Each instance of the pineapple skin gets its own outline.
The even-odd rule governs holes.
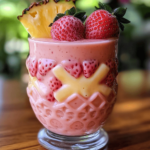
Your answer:
[[[74,1],[70,0],[71,1],[67,0],[68,1],[63,0],[59,1],[60,0],[44,0],[44,1],[36,3],[34,3],[28,8],[24,10],[23,9],[22,15],[17,17],[18,19],[26,29],[33,39],[34,38],[51,38],[51,32],[50,34],[51,28],[50,26],[49,28],[50,22],[51,24],[58,13],[63,13],[67,10],[73,7],[75,7]]]

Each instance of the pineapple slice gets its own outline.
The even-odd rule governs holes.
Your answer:
[[[50,23],[52,23],[54,19],[58,13],[63,13],[67,10],[73,7],[75,7],[73,0],[67,0],[69,1],[64,0],[58,1],[60,0],[44,0],[44,1],[36,3],[34,3],[28,8],[24,10],[21,16],[18,16],[19,21],[21,22],[31,36],[31,37],[36,38],[51,38],[51,33],[50,35],[51,28],[49,27]]]

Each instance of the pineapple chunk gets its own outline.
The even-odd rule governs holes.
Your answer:
[[[75,7],[75,5],[72,0],[70,1],[65,1],[65,0],[57,2],[57,3],[52,0],[45,0],[45,1],[37,3],[34,3],[28,8],[23,11],[22,16],[18,16],[19,21],[21,22],[31,36],[31,37],[36,38],[51,38],[51,33],[50,35],[51,27],[49,27],[50,23],[52,23],[54,19],[58,13],[63,13],[67,10],[73,7]]]

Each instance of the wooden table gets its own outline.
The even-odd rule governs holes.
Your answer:
[[[46,150],[38,144],[37,138],[37,134],[42,126],[38,121],[35,116],[30,106],[26,93],[25,88],[27,86],[17,80],[4,80],[0,78],[0,150]],[[108,132],[110,139],[108,146],[108,150],[150,150],[150,98],[148,97],[146,98],[134,98],[128,99],[130,98],[122,99],[124,98],[119,98],[116,104],[113,112],[106,124],[104,128]]]

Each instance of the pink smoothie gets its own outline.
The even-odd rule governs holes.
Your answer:
[[[35,77],[30,77],[29,87],[28,85],[27,91],[30,101],[32,107],[36,116],[43,125],[49,130],[57,134],[73,136],[78,135],[84,135],[93,133],[97,131],[103,124],[108,117],[112,110],[116,97],[117,86],[115,82],[111,88],[104,90],[104,93],[111,90],[110,94],[106,96],[106,95],[98,91],[94,91],[92,87],[93,83],[91,78],[87,79],[83,77],[83,83],[89,81],[89,84],[84,85],[92,85],[88,89],[94,92],[88,97],[84,97],[80,92],[76,92],[72,93],[66,98],[62,101],[57,101],[51,102],[46,99],[46,96],[50,93],[49,82],[50,77],[56,77],[55,72],[57,72],[57,68],[62,68],[62,61],[70,59],[73,60],[78,60],[82,64],[86,60],[91,60],[93,59],[98,61],[100,65],[111,59],[117,58],[117,49],[118,39],[98,40],[82,40],[74,42],[64,42],[56,41],[49,39],[29,39],[30,53],[29,57],[34,58],[38,61],[38,60],[42,58],[54,60],[57,65],[44,76],[41,76],[41,80],[39,80]],[[65,82],[76,81],[74,77],[68,77],[68,80]],[[64,83],[63,78],[60,72],[60,82],[62,77],[62,87]],[[81,82],[78,79],[77,82]],[[59,97],[61,98],[61,94]]]

